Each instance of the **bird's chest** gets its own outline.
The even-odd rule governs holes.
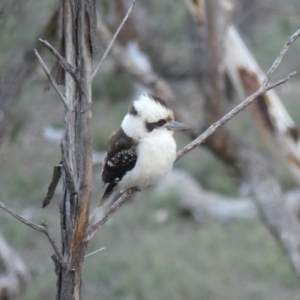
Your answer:
[[[143,140],[138,147],[138,157],[134,174],[131,174],[139,187],[142,187],[156,183],[157,181],[172,169],[173,164],[176,157],[176,144],[172,136],[165,136]]]
[[[144,167],[148,167],[150,169],[162,168],[167,167],[170,165],[172,166],[176,156],[176,145],[174,139],[171,137],[159,137],[157,138],[147,139],[140,144],[138,148],[138,159],[137,163]]]

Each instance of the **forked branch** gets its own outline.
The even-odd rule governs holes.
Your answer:
[[[39,40],[53,55],[57,60],[60,65],[65,71],[69,73],[76,82],[80,82],[79,81],[76,75],[76,71],[74,67],[66,61],[64,57],[62,57],[54,47],[45,40],[39,39]]]
[[[47,225],[43,223],[41,224],[43,225],[38,225],[26,219],[5,205],[1,202],[0,203],[0,208],[1,208],[16,219],[22,223],[37,231],[44,233],[47,237],[54,250],[58,260],[62,267],[66,268],[67,267],[63,257],[54,240],[54,239],[48,230]]]
[[[294,72],[281,79],[274,83],[268,83],[268,81],[264,82],[262,86],[254,93],[243,101],[218,121],[213,124],[204,132],[198,137],[178,152],[177,155],[176,161],[202,143],[219,128],[231,119],[255,100],[259,96],[265,93],[269,90],[288,81],[288,80],[298,72]]]
[[[265,93],[269,90],[288,81],[288,80],[298,72],[293,72],[283,78],[279,80],[274,83],[270,83],[271,78],[277,69],[287,51],[292,44],[300,35],[300,29],[290,36],[277,57],[267,73],[266,77],[261,86],[256,92],[251,95],[238,105],[222,118],[218,121],[210,126],[207,130],[177,153],[176,161],[184,155],[193,149],[198,146],[208,137],[212,134],[220,127],[231,119],[242,110],[250,104],[259,96]]]
[[[66,99],[62,93],[59,89],[54,79],[48,69],[46,65],[36,49],[35,48],[34,52],[41,66],[49,80],[52,85],[62,101],[65,107],[69,112],[70,110],[70,109]]]

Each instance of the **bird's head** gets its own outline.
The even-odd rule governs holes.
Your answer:
[[[168,132],[172,135],[174,131],[179,131],[191,129],[191,127],[181,123],[175,121],[173,112],[167,105],[165,101],[153,95],[148,93],[143,95],[138,99],[134,101],[129,111],[123,120],[121,126],[126,135],[136,140],[161,133],[162,132]]]

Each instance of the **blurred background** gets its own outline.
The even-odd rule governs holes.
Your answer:
[[[105,246],[103,251],[86,258],[84,264],[83,299],[138,300],[156,299],[191,300],[261,300],[300,300],[299,282],[281,248],[260,218],[248,184],[233,168],[225,164],[205,146],[192,151],[175,164],[174,171],[160,183],[137,194],[100,230],[90,244],[87,254]],[[50,205],[42,210],[42,202],[51,179],[53,166],[60,162],[60,138],[64,114],[62,105],[52,88],[48,89],[47,79],[33,55],[33,49],[37,47],[50,69],[55,59],[37,43],[40,37],[49,41],[56,47],[56,15],[58,0],[1,0],[0,8],[0,201],[36,223],[45,221],[56,240],[60,239],[59,203],[62,197],[60,185]],[[186,2],[178,0],[139,0],[118,39],[118,43],[131,59],[146,72],[151,71],[165,81],[176,96],[176,100],[168,104],[200,133],[207,125],[205,110],[205,88],[207,64],[207,29],[199,20],[191,15]],[[300,2],[296,0],[281,1],[277,0],[235,1],[228,20],[235,28],[262,70],[266,73],[289,35],[300,28]],[[102,195],[101,162],[110,135],[118,128],[132,100],[142,92],[150,90],[126,71],[113,55],[109,55],[93,82],[93,133],[95,161],[92,209],[96,207]],[[54,299],[56,291],[56,276],[51,258],[52,249],[44,236],[20,223],[4,212],[0,210],[0,231],[11,252],[15,251],[24,264],[24,274],[16,300]],[[289,207],[300,214],[300,198],[299,185],[273,140],[267,136],[252,110],[248,108],[228,123],[227,129],[234,135],[260,152],[272,167],[271,172],[279,181]],[[297,127],[300,123],[300,78],[297,74],[292,80],[275,90]],[[131,1],[98,1],[97,3],[101,20],[113,33],[119,25]],[[280,66],[275,78],[300,69],[300,40],[293,45]],[[242,100],[227,76],[221,112],[228,111]],[[191,136],[179,133],[176,137],[179,150],[191,140]],[[10,275],[10,266],[0,262],[0,281]],[[95,66],[107,47],[100,38],[100,52],[94,59]]]

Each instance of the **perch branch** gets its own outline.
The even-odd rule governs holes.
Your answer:
[[[136,0],[132,0],[132,2],[126,14],[118,28],[115,33],[107,47],[103,55],[95,69],[92,75],[92,80],[96,75],[100,67],[107,56],[115,41],[119,33],[124,26],[130,14],[133,9]]]
[[[100,227],[102,227],[117,210],[125,203],[128,198],[134,194],[137,190],[136,188],[131,188],[122,194],[118,199],[108,210],[101,219],[92,225],[88,230],[86,238],[86,242],[89,242],[93,237],[96,233]]]
[[[76,82],[80,82],[79,81],[76,75],[76,71],[74,67],[69,63],[67,62],[65,58],[61,56],[53,46],[45,40],[41,39],[38,40],[54,55],[60,65],[65,71],[69,73]]]
[[[60,263],[62,267],[66,268],[66,264],[54,240],[54,239],[48,230],[46,224],[38,225],[26,219],[12,210],[1,202],[0,203],[0,208],[1,208],[16,219],[24,224],[37,231],[44,233],[47,237],[55,252]]]
[[[70,110],[70,109],[65,97],[64,96],[62,93],[58,88],[56,83],[54,79],[50,73],[46,65],[36,49],[35,48],[34,52],[39,61],[40,64],[46,75],[54,88],[62,101],[65,107],[69,112]]]

